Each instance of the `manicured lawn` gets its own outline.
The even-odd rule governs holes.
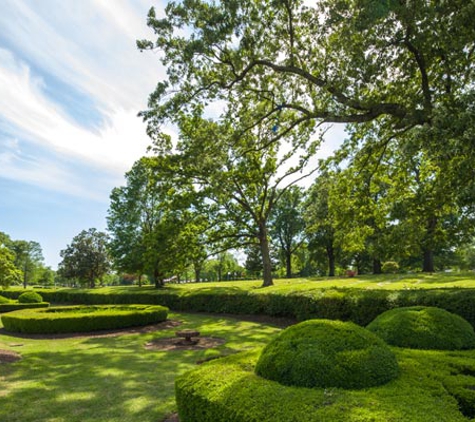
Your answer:
[[[212,316],[188,314],[170,314],[169,319],[184,321],[180,328],[200,329],[202,335],[225,338],[227,343],[214,349],[191,351],[164,351],[145,350],[144,344],[156,338],[173,336],[176,329],[103,338],[32,339],[22,338],[0,333],[0,349],[13,350],[22,354],[23,359],[13,364],[0,364],[0,422],[35,422],[39,421],[58,422],[115,422],[161,421],[166,416],[176,410],[174,384],[175,376],[195,367],[198,360],[229,354],[266,344],[279,329],[270,325]]]
[[[450,288],[454,287],[465,288],[475,288],[475,272],[451,272],[445,273],[426,274],[422,273],[404,274],[362,275],[354,277],[319,277],[284,279],[274,279],[274,286],[261,289],[262,281],[253,280],[175,284],[167,284],[166,288],[170,290],[184,293],[198,291],[212,291],[217,288],[221,291],[226,290],[230,292],[245,291],[279,292],[298,291],[309,291],[326,288],[386,289],[384,290],[417,289]],[[135,289],[152,294],[158,291],[149,285],[141,288],[135,287],[122,287],[118,286],[93,289],[97,293],[110,291],[127,293]]]

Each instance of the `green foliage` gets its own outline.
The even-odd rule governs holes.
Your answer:
[[[17,311],[2,316],[2,322],[6,330],[14,332],[27,333],[62,333],[95,331],[145,325],[165,321],[169,310],[162,306],[132,305],[108,306],[84,306],[56,307],[45,309]]]
[[[455,350],[475,348],[475,333],[473,327],[465,320],[459,316],[435,307],[402,307],[385,312],[379,316],[367,326],[368,329],[378,335],[388,343],[395,346],[419,349],[450,350]]]
[[[96,280],[101,278],[110,270],[110,258],[107,249],[108,238],[107,234],[96,230],[94,227],[88,230],[84,230],[74,237],[71,244],[65,249],[60,252],[62,260],[59,264],[58,272],[60,276],[70,279],[79,280],[80,282],[87,283],[91,288],[95,287]]]
[[[43,299],[41,295],[36,292],[32,291],[27,291],[29,292],[22,293],[18,298],[18,302],[21,303],[39,303],[43,302]]]
[[[360,389],[384,384],[395,378],[399,374],[398,365],[394,354],[382,340],[363,328],[351,323],[338,321],[320,320],[311,320],[290,327],[283,331],[264,348],[256,365],[256,374],[270,380],[276,381],[284,385],[311,388],[315,387],[326,388],[335,387],[351,389]]]
[[[35,303],[21,303],[14,301],[9,302],[11,303],[0,303],[0,313],[12,312],[13,311],[28,309],[45,308],[49,307],[51,305],[47,302]]]
[[[280,258],[284,265],[286,278],[291,278],[293,274],[292,269],[292,258],[294,254],[303,244],[305,222],[303,216],[303,200],[304,194],[302,188],[293,186],[282,193],[279,201],[273,211],[271,219],[271,235],[279,245],[280,253]]]
[[[399,270],[399,265],[397,262],[393,261],[387,261],[383,263],[382,268],[382,272],[386,274],[392,273],[393,274],[398,272]]]
[[[206,230],[208,249],[219,251],[245,247],[251,245],[259,249],[263,286],[273,285],[269,229],[271,217],[286,191],[299,181],[315,172],[317,168],[306,165],[315,152],[321,138],[309,138],[310,125],[306,125],[294,130],[288,130],[280,140],[270,143],[272,137],[267,127],[259,125],[254,132],[242,133],[241,128],[247,125],[249,116],[243,113],[239,122],[231,109],[220,121],[202,118],[198,113],[192,116],[177,114],[176,118],[180,133],[180,139],[174,152],[163,153],[163,139],[161,135],[155,142],[159,172],[167,167],[166,180],[173,181],[174,185],[180,187],[192,185],[200,204],[199,211],[207,216],[208,222]]]
[[[258,289],[259,282],[248,281],[217,283],[171,284],[162,289],[130,287],[117,288],[85,289],[42,289],[41,293],[44,299],[50,302],[84,304],[157,304],[166,306],[173,310],[244,314],[260,314],[292,318],[303,320],[319,318],[351,321],[363,326],[367,325],[383,312],[393,308],[413,306],[425,306],[438,307],[461,316],[475,326],[475,294],[473,274],[458,275],[452,274],[434,275],[399,275],[395,278],[389,275],[360,277],[356,278],[301,280],[277,280],[277,285],[269,289]],[[0,292],[6,297],[16,299],[23,290],[8,289]],[[461,286],[451,288],[443,286]]]
[[[126,173],[126,185],[112,190],[108,217],[108,229],[111,234],[109,249],[117,269],[139,275],[147,274],[154,282],[157,287],[163,285],[165,279],[181,272],[193,261],[203,260],[203,245],[198,242],[202,217],[199,213],[193,213],[189,208],[191,204],[189,196],[194,189],[188,182],[181,191],[170,177],[163,173],[162,161],[158,158],[154,159],[143,157],[135,163],[130,171]]]
[[[226,340],[225,344],[212,349],[175,351],[166,352],[144,348],[144,344],[162,338],[175,336],[176,327],[167,324],[159,330],[138,330],[134,333],[94,338],[88,335],[40,336],[23,335],[21,339],[0,329],[0,348],[11,350],[21,353],[23,360],[14,365],[0,364],[0,422],[19,422],[60,421],[77,422],[116,422],[163,421],[176,410],[174,382],[177,375],[197,367],[197,362],[213,357],[226,355],[250,348],[262,346],[280,330],[267,324],[240,320],[233,318],[185,313],[169,316],[182,322],[181,328],[188,328],[201,331],[202,335]]]
[[[23,275],[21,271],[15,266],[15,254],[8,248],[4,246],[0,242],[0,286],[6,288],[12,284],[20,282]]]
[[[328,276],[335,276],[335,269],[337,261],[341,254],[341,249],[337,243],[335,226],[337,214],[341,214],[341,208],[339,205],[336,209],[330,207],[330,197],[336,178],[331,172],[327,172],[317,178],[309,190],[305,208],[306,233],[309,239],[309,243],[308,247],[314,256],[327,263],[326,267]],[[338,197],[344,204],[347,199],[343,194],[342,198]],[[352,235],[351,231],[347,231],[346,235]]]
[[[0,304],[10,303],[11,301],[11,300],[1,295],[0,296]]]
[[[399,377],[384,385],[367,389],[357,390],[334,388],[301,388],[283,385],[258,376],[253,372],[261,350],[234,355],[207,363],[194,370],[179,376],[176,380],[176,397],[180,419],[189,422],[285,422],[292,421],[319,422],[323,421],[342,422],[404,422],[408,421],[429,422],[462,422],[467,420],[459,410],[457,402],[446,390],[444,381],[455,372],[454,365],[462,362],[474,364],[473,354],[450,356],[412,350],[399,350],[395,351],[401,369]]]
[[[444,386],[451,395],[457,400],[461,413],[470,418],[475,417],[475,391],[473,387],[473,374],[463,373],[459,374],[458,373],[444,379]]]
[[[22,271],[23,277],[23,285],[25,289],[27,285],[36,281],[39,277],[43,268],[43,259],[42,249],[39,243],[34,241],[17,240],[11,241],[10,248],[15,254],[15,266]]]

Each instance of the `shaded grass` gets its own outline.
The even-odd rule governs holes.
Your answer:
[[[20,338],[10,335],[0,334],[0,348],[13,350],[22,354],[23,359],[13,364],[0,364],[0,422],[23,422],[44,421],[53,422],[122,421],[126,422],[149,421],[158,422],[176,409],[174,394],[174,382],[177,375],[195,367],[197,361],[230,354],[266,344],[279,329],[270,325],[240,321],[229,318],[182,314],[171,314],[169,318],[183,321],[181,328],[199,329],[203,336],[223,337],[227,343],[214,349],[191,351],[173,351],[165,352],[145,349],[144,344],[156,338],[174,336],[174,329],[115,337],[94,338],[80,337],[50,340]]]

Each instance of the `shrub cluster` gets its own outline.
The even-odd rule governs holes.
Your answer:
[[[366,327],[383,339],[389,344],[401,347],[420,349],[447,350],[458,350],[475,348],[475,333],[473,327],[465,320],[459,316],[442,309],[433,307],[403,307],[384,312]]]
[[[324,320],[311,320],[292,326],[284,330],[264,348],[256,366],[256,374],[268,379],[273,380],[285,385],[311,388],[316,387],[328,388],[333,387],[360,389],[385,384],[398,375],[398,365],[394,354],[382,340],[369,331],[351,322],[347,322]]]
[[[12,332],[29,333],[63,333],[96,331],[146,325],[163,321],[167,318],[168,309],[161,306],[138,305],[128,306],[83,306],[55,307],[44,309],[17,311],[2,315],[1,319],[5,329]]]
[[[434,363],[424,352],[413,350],[401,350],[396,352],[402,368],[399,377],[384,385],[363,390],[352,390],[336,388],[305,388],[288,386],[257,376],[253,370],[261,352],[257,350],[238,354],[206,363],[197,368],[176,378],[176,397],[180,419],[189,422],[285,422],[294,421],[317,422],[325,421],[340,422],[356,421],[363,422],[405,422],[409,421],[426,422],[438,422],[442,421],[459,422],[467,421],[458,408],[457,401],[448,393],[434,368],[440,361],[440,356],[435,356]]]
[[[42,303],[43,299],[41,295],[33,291],[29,291],[22,293],[18,298],[18,302],[21,303]]]

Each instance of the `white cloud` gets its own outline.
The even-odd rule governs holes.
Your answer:
[[[45,147],[53,148],[55,151],[67,154],[112,171],[123,172],[128,169],[135,160],[145,153],[146,148],[150,141],[145,132],[145,125],[136,115],[136,110],[125,110],[119,107],[108,113],[105,125],[97,131],[85,129],[71,119],[60,107],[45,96],[43,90],[43,82],[39,79],[32,77],[29,68],[23,63],[16,61],[11,53],[0,49],[0,96],[3,100],[0,104],[0,115],[31,139]]]
[[[46,72],[90,95],[104,108],[114,110],[119,103],[125,109],[140,109],[145,106],[147,97],[160,77],[164,76],[164,71],[153,54],[140,54],[135,45],[136,38],[153,37],[146,25],[146,7],[136,8],[136,2],[96,0],[67,1],[61,0],[23,1],[7,0],[0,15],[0,26],[2,32],[16,51],[21,51],[24,57]]]
[[[20,180],[27,183],[47,187],[52,190],[70,195],[91,199],[97,201],[103,201],[104,199],[98,192],[90,188],[80,180],[76,178],[68,171],[67,167],[62,165],[56,161],[35,157],[28,156],[22,153],[17,140],[13,139],[4,143],[7,149],[0,153],[0,178],[9,179],[16,181]],[[7,148],[12,145],[11,149]]]

